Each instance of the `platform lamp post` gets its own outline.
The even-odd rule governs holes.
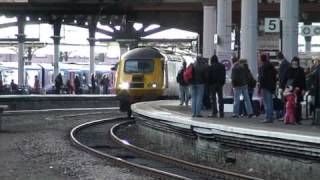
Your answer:
[[[24,76],[25,75],[24,68],[24,44],[26,39],[26,35],[24,33],[25,28],[26,18],[24,15],[20,15],[17,17],[18,23],[18,34],[16,34],[18,42],[18,85],[19,87],[23,87],[25,85]]]
[[[298,29],[299,9],[299,0],[281,0],[280,3],[280,17],[282,21],[282,51],[286,59],[290,62],[293,57],[298,55]]]
[[[60,41],[62,37],[60,35],[62,20],[62,19],[55,16],[52,16],[53,24],[53,30],[54,34],[51,38],[53,39],[54,43],[54,60],[53,64],[54,68],[54,79],[59,73],[59,68],[60,50]]]
[[[89,41],[90,49],[90,73],[89,78],[90,76],[90,75],[95,74],[95,55],[94,57],[95,51],[95,44],[96,40],[95,37],[96,30],[97,28],[98,16],[88,16],[88,22],[89,38],[87,40]]]
[[[258,2],[255,0],[243,0],[245,1],[241,1],[241,32],[240,36],[241,40],[240,58],[243,59],[247,59],[248,65],[253,75],[257,75],[258,74],[257,63],[257,48],[258,42],[257,44],[258,38]]]
[[[203,9],[203,57],[207,58],[211,58],[211,57],[214,53],[215,46],[214,43],[214,35],[216,34],[217,24],[217,9],[215,5],[207,3],[209,4],[204,4]]]

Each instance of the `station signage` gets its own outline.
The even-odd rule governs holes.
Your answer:
[[[309,25],[306,25],[302,26],[300,30],[301,30],[300,34],[303,36],[307,37],[316,36],[320,36],[320,26],[313,26]]]
[[[264,32],[269,33],[279,33],[280,31],[280,19],[278,18],[265,18],[264,21]]]

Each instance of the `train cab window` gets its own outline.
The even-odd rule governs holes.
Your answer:
[[[125,63],[124,69],[125,73],[150,73],[154,71],[154,61],[149,59],[142,59],[144,60],[138,59],[129,59],[131,60],[127,60]]]

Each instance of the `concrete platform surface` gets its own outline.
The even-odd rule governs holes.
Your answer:
[[[209,118],[208,116],[212,110],[203,110],[201,114],[205,117],[199,118],[191,117],[191,107],[181,106],[179,105],[179,101],[175,100],[165,100],[163,101],[156,101],[136,103],[132,105],[132,112],[154,119],[164,121],[168,124],[182,128],[189,128],[201,134],[213,134],[218,131],[228,133],[243,135],[247,135],[259,137],[279,139],[291,141],[320,144],[320,126],[311,126],[311,120],[302,120],[302,125],[286,125],[281,121],[276,120],[274,123],[260,123],[264,118],[263,114],[258,117],[248,118],[232,118],[230,113],[225,113],[225,118]],[[228,110],[228,106],[224,107]]]

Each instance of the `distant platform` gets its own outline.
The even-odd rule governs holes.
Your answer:
[[[311,126],[311,120],[302,120],[302,125],[286,125],[281,121],[275,120],[274,123],[265,124],[260,122],[264,119],[264,115],[252,118],[232,118],[230,111],[230,104],[224,106],[228,113],[225,113],[225,118],[209,118],[208,116],[212,110],[206,110],[202,111],[203,118],[197,118],[191,117],[191,106],[180,106],[178,100],[166,100],[164,101],[157,101],[137,103],[132,105],[132,110],[137,119],[145,121],[151,121],[168,125],[177,129],[186,129],[206,138],[229,137],[233,137],[245,144],[252,145],[263,148],[292,152],[307,155],[311,155],[320,158],[320,126]]]
[[[77,94],[78,95],[72,94],[62,94],[56,95],[49,94],[51,95],[0,95],[0,105],[8,105],[10,110],[37,110],[46,109],[69,108],[98,108],[115,106],[119,105],[114,94],[103,95]]]

